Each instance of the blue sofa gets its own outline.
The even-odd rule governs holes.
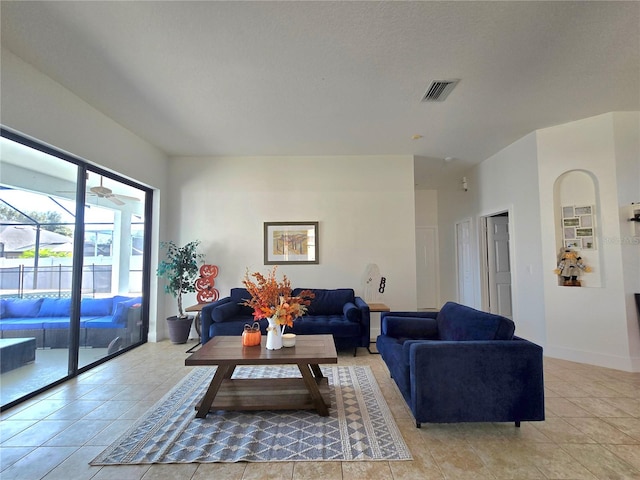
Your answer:
[[[2,298],[0,302],[0,338],[35,338],[37,348],[67,348],[69,344],[68,334],[70,318],[71,298]],[[125,343],[140,330],[141,312],[141,297],[116,296],[104,298],[85,298],[81,299],[80,326],[81,330],[80,341],[81,346],[100,348],[107,347],[112,340],[118,336],[124,339]]]
[[[544,421],[543,351],[541,347],[524,339],[514,336],[515,326],[511,320],[448,301],[439,312],[385,312],[381,314],[381,335],[377,338],[376,346],[416,420],[416,425],[419,429],[422,422],[444,423],[467,422],[514,422],[519,427],[521,421]]]
[[[337,348],[342,349],[350,348],[369,347],[370,339],[370,307],[359,297],[355,296],[353,289],[309,289],[295,288],[291,295],[296,296],[303,290],[311,290],[315,296],[311,301],[306,315],[294,321],[293,329],[287,328],[286,332],[298,334],[332,334]],[[245,324],[253,324],[253,309],[241,304],[251,297],[246,288],[232,288],[229,296],[205,306],[201,313],[201,343],[205,343],[214,336],[241,336]],[[262,334],[266,334],[267,319],[259,321]]]

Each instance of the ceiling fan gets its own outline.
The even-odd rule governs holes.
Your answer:
[[[91,195],[92,194],[100,198],[104,198],[112,202],[117,205],[125,205],[125,203],[121,200],[139,201],[139,198],[123,195],[118,194],[114,194],[110,188],[103,186],[103,178],[104,177],[100,176],[100,185],[89,188],[88,194]]]

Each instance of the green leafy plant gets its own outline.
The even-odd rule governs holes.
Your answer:
[[[177,299],[178,309],[178,318],[184,318],[187,316],[184,312],[182,304],[182,293],[195,292],[195,282],[199,273],[199,264],[204,263],[204,255],[197,253],[197,248],[201,241],[195,240],[179,248],[173,241],[161,242],[160,247],[166,249],[166,259],[160,262],[156,273],[158,277],[163,278],[168,282],[164,288],[165,292],[170,294]]]
[[[73,256],[71,252],[61,252],[55,251],[48,249],[39,249],[39,258],[51,257],[55,257],[64,258]],[[35,258],[35,249],[31,250],[27,250],[22,253],[19,258]]]

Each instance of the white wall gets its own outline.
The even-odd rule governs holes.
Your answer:
[[[158,213],[165,207],[166,198],[161,198],[160,191],[166,186],[168,163],[166,155],[92,107],[84,101],[4,48],[1,53],[1,79],[0,100],[2,125],[30,137],[156,189],[154,193],[154,203],[152,268],[154,272],[157,264],[157,244],[163,221]],[[152,276],[150,323],[149,339],[153,341],[164,336],[164,313],[161,307],[158,311],[157,278]],[[156,323],[157,316],[163,320]]]
[[[437,190],[415,190],[415,207],[416,211],[415,218],[415,223],[416,227],[433,226],[438,226],[438,194]]]
[[[201,240],[207,262],[219,265],[216,285],[222,297],[228,295],[231,288],[240,286],[246,270],[266,272],[272,267],[263,264],[263,221],[319,221],[319,265],[281,265],[278,270],[289,277],[293,286],[313,288],[354,288],[357,295],[363,296],[363,274],[368,263],[376,263],[387,280],[383,301],[394,309],[416,309],[415,264],[415,227],[413,177],[413,158],[409,156],[328,156],[324,157],[236,157],[172,158],[170,170],[172,198],[169,221],[171,228],[168,237],[182,244],[195,239]]]
[[[640,315],[635,302],[634,293],[640,293],[640,225],[633,225],[628,221],[630,217],[629,206],[634,203],[634,208],[640,207],[640,112],[616,112],[613,116],[615,153],[616,157],[616,168],[618,187],[618,201],[621,206],[620,223],[621,232],[620,239],[624,277],[626,307],[629,348],[635,371],[640,371]]]
[[[472,219],[476,261],[475,289],[476,307],[483,309],[480,264],[480,248],[479,229],[480,217],[508,211],[510,220],[510,250],[511,260],[513,315],[517,335],[543,345],[545,340],[544,301],[542,278],[553,265],[546,266],[541,260],[541,242],[539,228],[538,181],[536,155],[535,133],[524,137],[485,161],[467,173],[468,191],[464,192],[460,186],[438,191],[441,257],[440,256],[442,301],[454,299],[456,290],[455,265],[456,258],[454,228],[455,222],[468,218]]]
[[[596,206],[599,223],[596,256],[601,280],[599,288],[571,288],[559,286],[554,275],[544,275],[545,302],[545,314],[547,329],[547,345],[546,354],[550,356],[626,370],[640,370],[637,319],[631,307],[631,290],[638,289],[637,266],[638,251],[635,245],[635,257],[630,248],[623,254],[620,241],[621,235],[620,203],[623,197],[630,202],[633,192],[638,193],[638,118],[636,114],[606,114],[538,131],[537,136],[540,188],[541,230],[543,241],[543,263],[552,266],[556,261],[556,214],[553,202],[542,200],[552,198],[555,181],[566,172],[574,170],[587,171],[595,180]],[[624,262],[629,262],[634,266],[626,268]]]

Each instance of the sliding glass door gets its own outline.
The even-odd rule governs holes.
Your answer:
[[[88,170],[84,218],[84,237],[83,258],[79,366],[83,367],[99,359],[141,341],[142,337],[143,255],[145,215],[145,191]]]
[[[3,409],[41,390],[145,341],[148,322],[146,299],[149,285],[148,246],[150,190],[79,160],[3,130],[0,145],[0,403]]]

